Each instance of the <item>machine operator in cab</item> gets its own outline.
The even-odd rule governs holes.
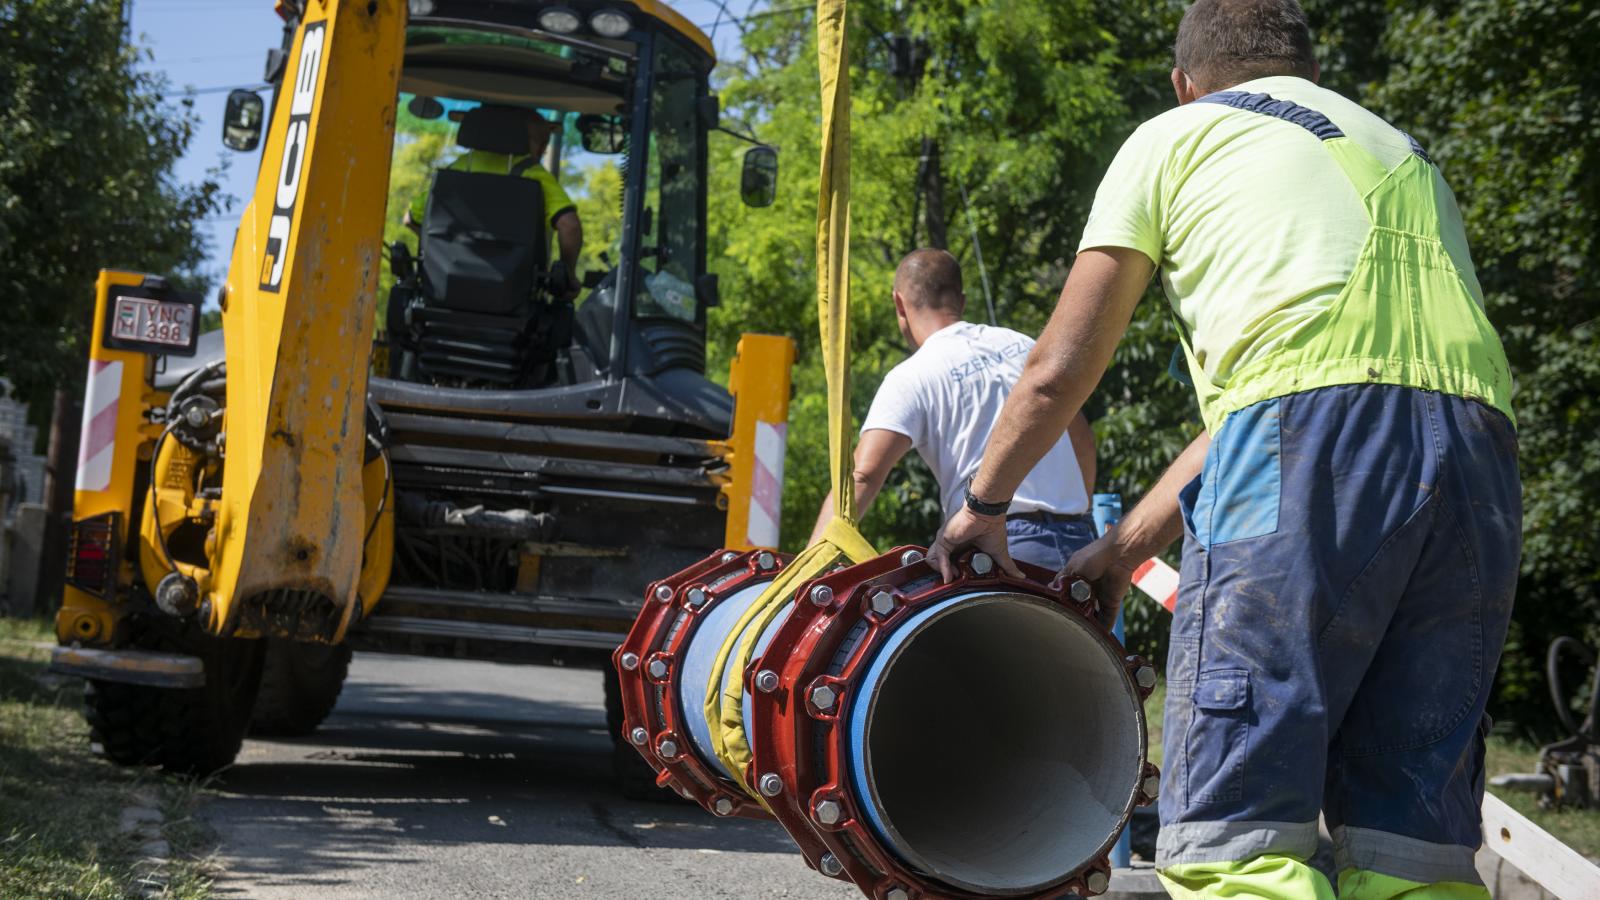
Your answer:
[[[981,512],[1009,498],[1066,427],[1100,378],[1153,273],[1159,273],[1179,331],[1205,429],[1116,528],[1068,560],[1067,575],[1089,580],[1110,613],[1128,590],[1132,570],[1182,535],[1184,551],[1168,661],[1157,870],[1173,897],[1334,898],[1334,886],[1310,864],[1322,817],[1333,839],[1339,898],[1488,898],[1477,872],[1488,698],[1509,624],[1521,548],[1520,483],[1508,361],[1484,310],[1459,208],[1444,177],[1418,141],[1349,99],[1321,87],[1306,17],[1296,0],[1197,0],[1178,28],[1172,82],[1179,104],[1134,131],[1105,174],[1059,303],[996,424],[963,508],[950,519],[929,557],[948,576],[954,554],[975,546],[1007,567],[1005,519]]]
[[[464,112],[458,130],[458,142],[468,144],[471,134],[518,133],[525,128],[527,139],[527,154],[505,153],[469,147],[445,167],[450,170],[479,173],[516,175],[540,184],[543,196],[546,229],[555,233],[559,256],[570,282],[562,299],[572,299],[579,290],[577,265],[583,242],[583,229],[576,207],[557,179],[541,162],[556,125],[535,110],[507,106],[483,105]],[[430,193],[426,188],[412,202],[404,217],[404,225],[419,233]]]

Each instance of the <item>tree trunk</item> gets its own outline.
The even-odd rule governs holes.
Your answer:
[[[43,536],[35,608],[39,614],[51,614],[59,606],[64,586],[67,531],[72,519],[81,412],[77,398],[62,387],[54,391],[42,498],[46,507],[46,522]]]
[[[921,188],[926,197],[925,223],[927,228],[929,246],[940,249],[948,249],[947,224],[943,196],[944,189],[940,159],[939,145],[934,139],[924,137],[922,148],[922,181]]]

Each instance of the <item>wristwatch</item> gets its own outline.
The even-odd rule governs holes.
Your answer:
[[[977,497],[971,490],[972,476],[969,476],[964,483],[965,505],[971,511],[982,516],[992,517],[1003,516],[1008,510],[1011,502],[1010,498],[997,502],[987,502]]]

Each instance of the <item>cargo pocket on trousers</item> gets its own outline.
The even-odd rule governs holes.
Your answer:
[[[1193,697],[1193,713],[1189,724],[1185,745],[1186,782],[1188,802],[1192,805],[1240,800],[1243,794],[1244,768],[1248,749],[1249,705],[1249,673],[1244,670],[1220,670],[1200,673],[1195,683]]]

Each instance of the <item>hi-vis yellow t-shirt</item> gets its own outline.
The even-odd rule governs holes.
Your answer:
[[[1190,347],[1190,366],[1209,427],[1248,399],[1352,380],[1407,384],[1476,396],[1510,412],[1503,353],[1487,324],[1463,325],[1427,347],[1429,321],[1391,341],[1377,362],[1344,353],[1363,340],[1353,332],[1367,326],[1359,317],[1403,319],[1417,307],[1411,298],[1377,298],[1376,309],[1342,302],[1357,266],[1382,268],[1390,283],[1410,283],[1382,249],[1378,225],[1399,223],[1399,237],[1428,245],[1434,281],[1423,306],[1434,304],[1453,320],[1482,319],[1482,301],[1456,199],[1411,138],[1353,102],[1301,78],[1284,76],[1253,80],[1201,101],[1174,108],[1141,125],[1121,148],[1098,190],[1079,250],[1117,246],[1139,250],[1153,261]],[[1335,352],[1306,347],[1314,332],[1336,329]],[[1352,174],[1359,170],[1372,176],[1365,195]],[[1280,382],[1254,391],[1238,382],[1244,380]]]

